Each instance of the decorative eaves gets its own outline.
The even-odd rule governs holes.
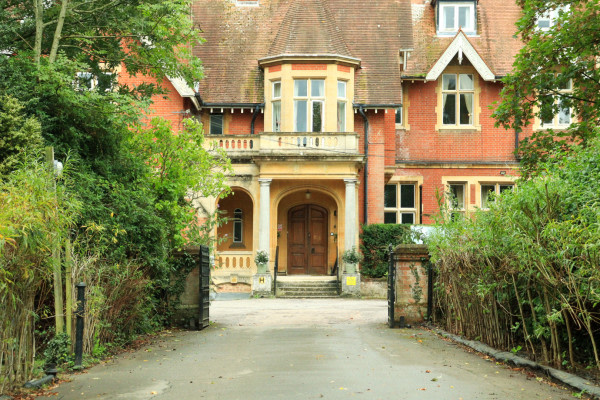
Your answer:
[[[167,76],[167,77],[180,96],[183,98],[187,97],[191,99],[198,110],[199,108],[199,104],[195,96],[196,91],[188,86],[184,79],[180,78],[174,78]]]
[[[432,81],[437,80],[442,73],[456,55],[460,64],[462,62],[463,58],[466,57],[474,67],[482,78],[487,81],[495,81],[495,75],[473,46],[463,31],[459,29],[459,31],[453,40],[444,52],[436,62],[426,76],[426,81]]]

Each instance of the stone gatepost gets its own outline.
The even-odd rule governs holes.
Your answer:
[[[419,323],[424,321],[427,314],[428,294],[428,278],[429,254],[426,245],[420,244],[406,244],[398,245],[394,250],[394,257],[396,272],[396,280],[395,285],[396,295],[394,307],[394,320],[398,322],[402,316],[407,323]]]

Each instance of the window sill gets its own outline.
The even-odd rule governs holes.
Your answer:
[[[543,131],[551,129],[555,131],[564,131],[570,128],[572,126],[570,125],[546,125],[544,126],[540,126],[535,129],[537,131]]]
[[[475,133],[479,132],[481,128],[477,126],[473,125],[462,126],[456,125],[450,125],[446,126],[442,126],[437,129],[441,133]]]

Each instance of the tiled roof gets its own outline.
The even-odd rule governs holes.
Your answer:
[[[361,66],[356,75],[354,102],[373,104],[399,104],[401,100],[400,72],[398,61],[398,49],[413,48],[410,0],[373,0],[363,3],[352,0],[260,0],[259,7],[238,7],[231,0],[194,0],[193,7],[194,21],[202,30],[206,42],[194,48],[194,53],[203,60],[205,77],[200,83],[199,92],[204,102],[213,103],[254,103],[263,102],[263,77],[258,65],[258,59],[281,54],[326,54],[348,56],[361,59]]]
[[[504,76],[511,70],[514,58],[522,46],[522,41],[515,35],[516,29],[515,24],[523,11],[513,2],[507,2],[499,0],[483,0],[478,2],[477,9],[477,25],[478,35],[469,37],[470,42],[484,61],[496,76]],[[421,0],[413,0],[412,9],[414,50],[411,54],[405,71],[401,75],[411,77],[424,77],[450,44],[454,37],[436,37],[434,13],[435,9],[429,3],[425,3]]]
[[[287,54],[333,54],[351,56],[345,43],[342,34],[325,2],[321,0],[294,0],[291,5],[284,19],[280,25],[277,35],[267,55],[272,56]]]

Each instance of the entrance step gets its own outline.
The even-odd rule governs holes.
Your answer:
[[[339,297],[339,284],[335,277],[289,276],[277,278],[276,297],[285,298],[324,298]]]

